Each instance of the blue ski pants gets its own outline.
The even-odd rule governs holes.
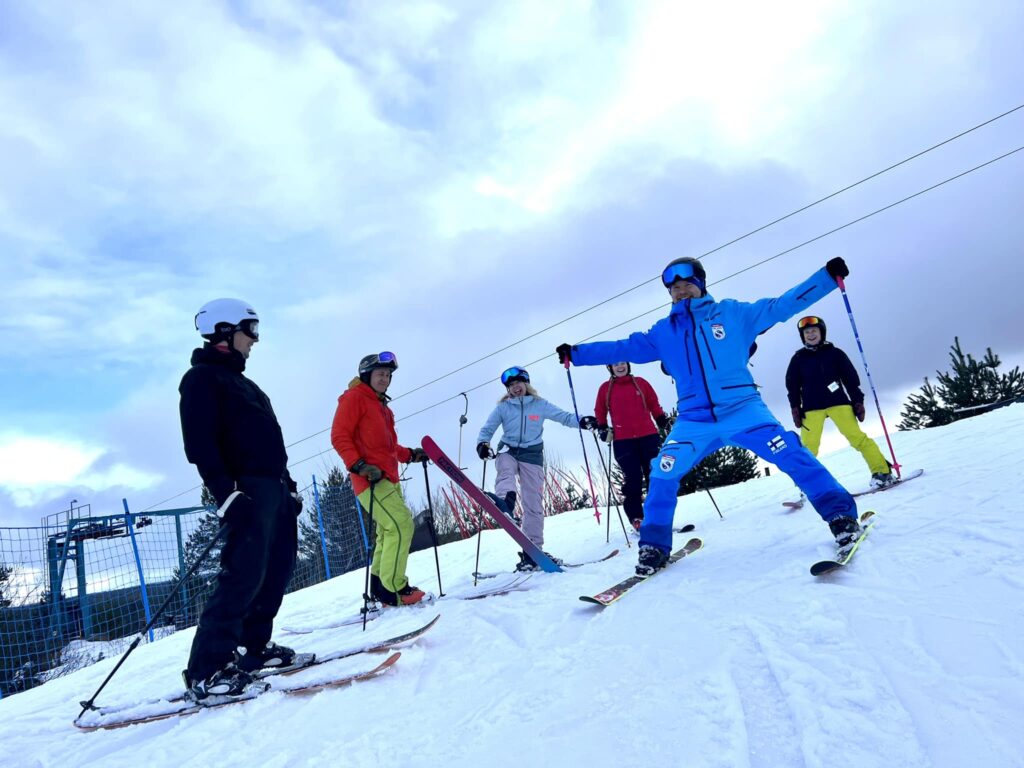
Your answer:
[[[802,443],[796,434],[785,429],[772,415],[762,400],[758,397],[717,411],[718,421],[685,420],[685,414],[681,415],[652,464],[649,488],[644,507],[644,520],[640,530],[640,545],[652,545],[667,552],[672,547],[672,528],[680,480],[701,460],[718,449],[730,445],[742,447],[771,463],[791,477],[823,520],[827,522],[839,517],[857,517],[856,503],[853,498]]]

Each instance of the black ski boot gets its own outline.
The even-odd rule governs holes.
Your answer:
[[[269,683],[256,682],[252,675],[240,669],[232,662],[203,680],[193,680],[186,669],[182,672],[186,688],[185,698],[199,705],[208,705],[251,696],[269,689]]]
[[[243,654],[236,655],[236,666],[243,671],[253,674],[265,669],[271,669],[276,670],[290,667],[303,661],[307,664],[311,662],[310,654],[297,655],[293,649],[278,645],[273,642],[269,642],[266,647],[258,651],[247,651]]]
[[[540,569],[536,562],[526,553],[522,551],[518,553],[520,558],[519,562],[515,567],[515,572],[532,572]]]
[[[640,545],[639,552],[638,564],[635,569],[636,574],[640,576],[650,576],[666,565],[668,558],[668,553],[654,546],[648,545]]]
[[[889,471],[884,473],[873,473],[871,476],[870,485],[872,489],[880,489],[893,484],[896,480],[892,473],[892,464],[887,461]]]
[[[845,554],[862,535],[862,530],[857,519],[850,517],[839,517],[829,522],[830,529],[835,538],[836,544],[841,554]]]

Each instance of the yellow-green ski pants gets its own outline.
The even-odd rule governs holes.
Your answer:
[[[413,517],[405,502],[399,485],[385,479],[360,494],[358,499],[363,508],[372,511],[372,517],[376,525],[376,538],[370,573],[379,577],[383,586],[391,592],[397,592],[407,586],[406,567],[414,530]],[[373,496],[371,507],[371,492]]]
[[[889,465],[875,442],[861,430],[851,405],[840,405],[821,410],[809,411],[803,416],[803,425],[800,431],[801,440],[806,448],[817,457],[823,428],[826,417],[831,418],[841,433],[855,450],[861,453],[872,474],[890,472]]]

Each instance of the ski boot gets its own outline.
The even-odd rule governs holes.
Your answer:
[[[186,669],[182,673],[186,688],[185,698],[194,703],[205,706],[249,697],[265,691],[270,687],[269,683],[256,681],[251,674],[238,668],[233,662],[204,679],[194,680]]]
[[[848,552],[862,535],[862,530],[857,519],[850,517],[839,517],[829,522],[830,529],[834,536],[839,555],[842,556]]]
[[[294,666],[305,666],[312,662],[313,654],[297,654],[293,649],[270,642],[263,649],[256,651],[246,650],[245,654],[236,654],[235,664],[241,670],[253,675],[262,670],[270,670],[277,671]]]
[[[639,553],[638,564],[635,569],[636,574],[640,576],[650,576],[666,565],[668,558],[668,553],[658,547],[642,544],[639,548]]]

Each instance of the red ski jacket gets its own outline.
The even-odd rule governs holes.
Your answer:
[[[398,463],[409,463],[410,449],[398,444],[393,413],[384,400],[367,384],[356,378],[351,382],[347,391],[340,396],[332,425],[331,438],[332,444],[342,459],[346,468],[350,468],[361,459],[381,469],[385,478],[397,484],[399,480]],[[358,495],[370,487],[369,481],[360,475],[351,472],[353,491]]]
[[[609,423],[609,411],[615,440],[635,438],[655,434],[659,432],[653,420],[665,414],[654,390],[645,379],[628,374],[624,376],[612,378],[602,384],[598,391],[595,406],[595,416],[600,426],[605,428]]]

